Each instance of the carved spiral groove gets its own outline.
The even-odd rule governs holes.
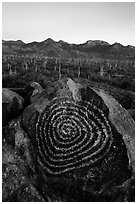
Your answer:
[[[73,100],[64,98],[59,100],[55,97],[51,102],[38,117],[36,125],[36,135],[37,156],[39,163],[44,167],[45,171],[53,175],[59,175],[73,170],[82,168],[86,166],[92,166],[97,162],[104,157],[109,150],[112,144],[111,129],[109,122],[106,115],[104,114],[102,110],[97,107],[96,108],[96,104],[89,103],[88,101],[84,101],[76,104]]]

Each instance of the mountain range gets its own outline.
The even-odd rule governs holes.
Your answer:
[[[10,41],[2,40],[2,54],[5,55],[10,55],[8,54],[17,55],[29,55],[29,54],[52,57],[58,57],[69,58],[67,57],[76,58],[96,58],[117,59],[134,60],[135,56],[135,47],[130,45],[126,46],[121,45],[123,44],[118,43],[110,44],[107,42],[99,40],[89,40],[86,42],[82,44],[72,44],[65,42],[61,40],[57,42],[58,41],[55,41],[50,38],[48,38],[48,39],[41,42],[36,42],[36,41],[29,43],[24,43],[23,41],[19,40],[15,41],[11,40]]]

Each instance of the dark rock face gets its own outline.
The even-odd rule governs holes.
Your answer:
[[[3,88],[2,91],[2,120],[3,126],[7,124],[10,120],[15,118],[19,116],[19,115],[23,109],[23,105],[24,101],[22,97],[16,93],[6,88]]]
[[[10,123],[10,127],[3,129],[4,138],[8,138],[12,131],[13,139],[11,140],[13,144],[7,139],[4,140],[4,148],[9,147],[12,151],[3,149],[5,158],[4,163],[9,169],[9,159],[17,168],[21,172],[26,180],[21,185],[18,191],[18,197],[14,191],[12,185],[8,186],[12,188],[10,192],[13,197],[11,196],[9,201],[87,201],[134,201],[134,152],[131,150],[133,142],[132,135],[128,132],[124,134],[116,123],[115,117],[112,113],[113,107],[109,106],[112,99],[108,98],[109,103],[106,102],[104,96],[107,97],[107,95],[100,95],[103,93],[93,89],[88,85],[75,82],[69,78],[65,78],[55,83],[52,88],[41,91],[36,99],[25,110],[17,122]],[[134,121],[129,117],[129,128],[134,126]],[[3,199],[7,200],[7,192],[4,188],[3,193]],[[5,156],[8,151],[12,152],[10,158]],[[10,174],[11,176],[9,179],[18,177],[15,175]],[[127,138],[131,141],[126,144]],[[125,112],[121,112],[122,106],[119,112],[126,114]],[[115,109],[118,107],[113,103]],[[4,187],[7,183],[4,181]],[[26,195],[25,199],[22,195]]]

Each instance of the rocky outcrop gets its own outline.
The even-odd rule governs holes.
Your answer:
[[[135,161],[134,152],[134,121],[125,109],[112,97],[100,89],[95,89],[90,87],[90,83],[81,83],[81,81],[76,82],[69,78],[65,78],[56,82],[45,90],[40,91],[37,96],[23,112],[19,118],[10,122],[3,130],[3,201],[27,201],[72,201],[92,201],[105,202],[134,201],[134,165]],[[11,169],[16,168],[13,174]]]

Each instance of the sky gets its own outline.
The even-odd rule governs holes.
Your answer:
[[[88,40],[103,40],[112,44],[118,42],[124,45],[135,45],[135,2],[68,2],[70,3],[64,2],[3,2],[2,5],[2,39],[7,40],[22,40],[26,43],[35,41],[40,42],[46,40],[47,38],[51,38],[56,41],[62,40],[71,43],[84,43]]]

